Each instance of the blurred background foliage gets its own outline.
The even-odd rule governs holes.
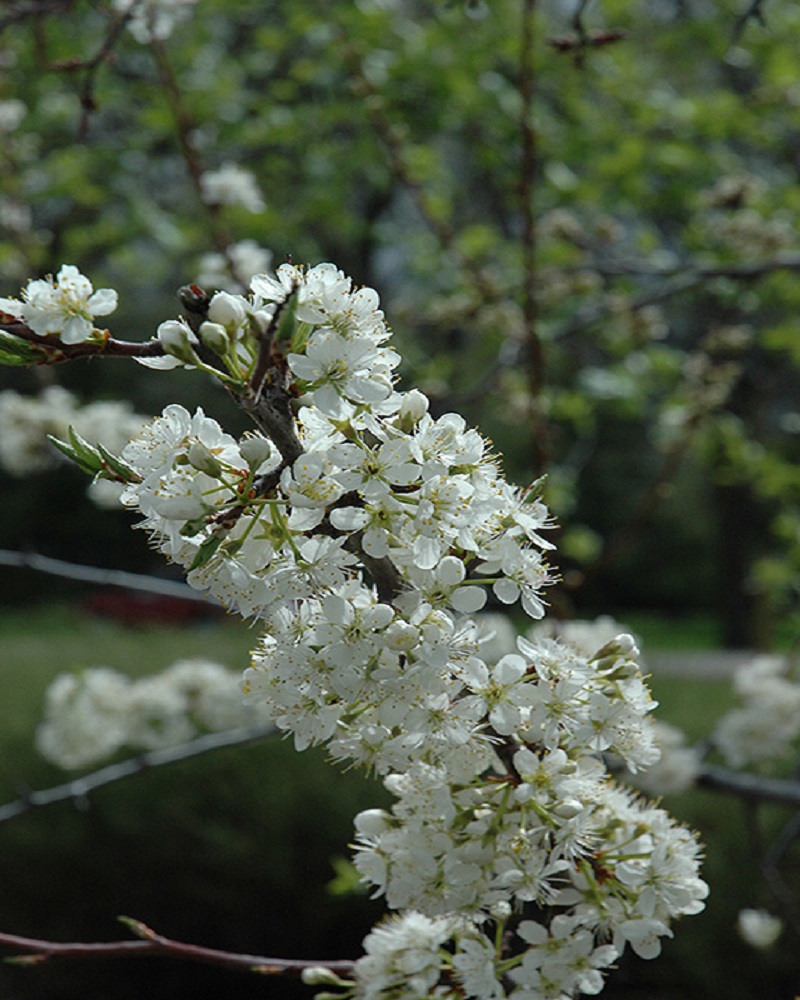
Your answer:
[[[800,12],[793,3],[755,4],[680,0],[568,2],[363,0],[352,4],[202,1],[165,42],[145,46],[114,26],[120,15],[107,4],[62,1],[31,17],[13,2],[2,24],[0,100],[22,103],[2,142],[0,264],[5,292],[68,261],[122,294],[113,334],[143,340],[176,311],[175,289],[199,276],[202,256],[248,240],[298,262],[334,261],[358,281],[378,287],[405,361],[403,378],[431,394],[437,413],[456,407],[494,439],[511,477],[523,482],[548,472],[548,498],[563,527],[559,544],[565,584],[555,606],[565,614],[622,606],[714,609],[728,645],[770,644],[773,623],[795,605],[800,550],[797,306],[800,90],[796,65]],[[172,399],[204,406],[236,425],[219,394],[184,374],[153,378],[122,363],[94,363],[63,370],[5,373],[0,384],[29,392],[54,377],[86,398],[125,395],[150,414]],[[74,507],[68,484],[57,526],[50,485],[5,482],[7,504],[0,543],[75,556],[96,519]],[[201,176],[228,163],[251,170],[264,196],[264,210],[203,203]],[[145,547],[126,537],[121,517],[102,552],[129,565],[146,565]]]
[[[104,0],[0,3],[0,295],[70,262],[121,297],[110,327],[116,337],[144,340],[177,311],[176,288],[202,276],[203,258],[248,240],[297,262],[331,261],[380,293],[404,360],[403,380],[430,393],[436,413],[457,409],[492,438],[512,478],[525,483],[547,472],[547,497],[557,518],[562,586],[552,595],[555,614],[656,610],[679,617],[700,611],[716,615],[719,640],[733,646],[770,646],[778,624],[795,614],[800,563],[800,328],[800,184],[800,6],[788,0],[653,0],[646,4],[620,0],[358,0],[354,3],[202,0],[162,44],[142,45],[118,26],[119,12]],[[67,805],[33,814],[2,829],[1,923],[15,932],[87,939],[115,937],[113,914],[123,911],[199,943],[292,954],[351,954],[375,916],[363,900],[325,898],[331,856],[344,848],[355,810],[377,803],[381,789],[357,775],[335,776],[281,742],[194,761],[102,793],[84,816]],[[66,586],[8,569],[1,579],[5,685],[19,691],[3,721],[6,796],[16,795],[22,775],[36,787],[59,779],[29,749],[45,685],[61,668],[98,662],[148,673],[172,662],[172,641],[148,631],[116,632],[73,611],[38,616],[23,604],[68,594]],[[713,839],[710,910],[652,966],[642,962],[609,985],[608,997],[750,996],[757,980],[763,995],[788,996],[786,957],[754,959],[731,938],[735,912],[753,902],[747,855],[731,807],[690,794],[678,810]],[[124,513],[99,512],[87,504],[80,475],[65,470],[24,478],[0,474],[0,546],[134,570],[165,571]],[[3,972],[3,1000],[142,995],[201,996],[274,994],[278,984],[159,964]],[[56,381],[84,399],[130,397],[141,413],[157,413],[168,401],[203,406],[233,431],[244,426],[219,389],[187,373],[151,373],[129,363],[95,361],[56,369],[0,370],[0,388],[31,394]],[[200,177],[232,162],[252,172],[264,197],[264,210],[207,203]],[[215,624],[177,639],[234,667],[243,662],[254,635]],[[708,729],[709,705],[724,710],[719,688],[655,692],[682,724]]]

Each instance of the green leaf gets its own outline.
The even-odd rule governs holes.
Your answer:
[[[189,572],[202,567],[208,563],[214,555],[219,547],[222,539],[213,534],[201,544],[189,568]]]
[[[17,337],[5,331],[0,331],[0,364],[12,366],[29,366],[45,360],[46,352],[22,338]]]
[[[116,478],[127,483],[134,482],[140,482],[142,477],[118,457],[109,452],[102,444],[98,443],[97,449],[103,464],[109,468],[104,470],[106,478],[110,478],[108,474],[110,470],[114,474]]]
[[[84,472],[90,475],[94,476],[102,471],[102,465],[98,456],[90,454],[90,459],[85,458],[85,453],[77,450],[71,443],[64,442],[52,435],[48,435],[48,440],[70,460],[75,464]],[[70,436],[72,436],[72,430],[70,427]]]

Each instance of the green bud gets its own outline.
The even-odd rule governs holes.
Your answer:
[[[189,447],[187,454],[190,465],[199,471],[204,473],[214,478],[220,478],[222,474],[222,466],[206,445],[199,441],[194,441]]]
[[[201,341],[218,355],[221,356],[225,355],[229,346],[229,338],[224,326],[215,322],[206,321],[201,324],[198,331]]]

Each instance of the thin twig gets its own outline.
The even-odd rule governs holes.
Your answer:
[[[800,836],[800,811],[795,813],[785,825],[761,859],[760,866],[763,877],[773,895],[779,904],[783,915],[799,935],[800,933],[800,903],[794,890],[788,884],[780,870],[779,865],[791,846]]]
[[[38,18],[46,14],[66,12],[75,5],[75,0],[34,0],[34,2],[26,3],[20,3],[9,12],[0,18],[0,32],[12,24],[31,18]]]
[[[720,766],[704,765],[697,779],[697,785],[702,788],[734,795],[741,798],[755,802],[763,802],[800,807],[800,782],[793,779],[768,778],[760,775],[744,774]]]
[[[188,584],[124,571],[77,564],[45,556],[32,551],[0,550],[0,565],[24,568],[63,578],[92,584],[103,587],[116,587],[207,604],[213,598],[192,588]]]
[[[203,184],[204,167],[194,142],[193,135],[196,127],[186,107],[180,87],[169,58],[167,47],[159,39],[153,39],[150,44],[159,74],[176,127],[179,146],[191,180],[201,204],[208,218],[213,242],[218,251],[231,263],[229,255],[231,236],[224,224],[219,206],[209,203],[205,195]]]
[[[352,972],[354,964],[353,960],[318,960],[285,959],[229,952],[176,941],[159,934],[140,921],[124,918],[119,919],[142,940],[93,943],[70,942],[61,943],[0,933],[0,946],[23,953],[22,956],[6,960],[21,965],[37,965],[53,959],[119,958],[149,956],[165,956],[262,974],[299,977],[305,969],[321,966],[336,973],[346,975]]]
[[[70,801],[84,807],[89,793],[99,788],[154,768],[178,762],[219,749],[253,742],[275,732],[274,726],[270,723],[256,723],[251,725],[225,731],[201,735],[189,741],[169,747],[152,750],[118,763],[112,764],[57,786],[42,790],[28,791],[17,799],[0,807],[0,823],[13,819],[33,809],[65,801]]]
[[[737,44],[750,21],[756,21],[761,27],[766,27],[766,22],[763,11],[763,6],[764,0],[752,0],[748,6],[737,19],[733,27],[731,34],[731,44]]]
[[[521,249],[522,253],[522,305],[525,333],[525,346],[530,422],[529,435],[534,476],[538,476],[545,471],[548,463],[547,428],[541,411],[542,393],[546,375],[544,349],[538,330],[538,306],[536,293],[537,273],[537,242],[534,197],[539,155],[537,134],[534,122],[535,81],[534,68],[534,55],[536,0],[523,0],[522,7],[518,86],[520,98],[520,159],[519,198],[522,221]]]
[[[26,324],[19,320],[7,323],[0,322],[0,331],[5,332],[28,342],[41,351],[42,360],[31,363],[49,365],[65,363],[80,358],[98,357],[133,358],[145,358],[164,357],[166,353],[160,341],[133,342],[118,340],[108,336],[102,341],[86,341],[74,344],[65,344],[49,336],[38,335]]]

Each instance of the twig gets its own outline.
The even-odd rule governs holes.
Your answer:
[[[764,0],[751,0],[749,5],[735,21],[731,34],[731,43],[735,45],[738,43],[748,23],[752,20],[756,21],[761,27],[766,27],[766,22],[763,11],[763,6]]]
[[[31,552],[23,551],[0,550],[0,565],[31,569],[35,571],[72,580],[90,583],[103,587],[116,587],[198,602],[207,603],[212,599],[206,594],[193,589],[188,584],[124,571],[76,564]]]
[[[800,780],[769,778],[758,775],[740,773],[720,766],[706,765],[701,770],[697,780],[698,786],[709,790],[732,794],[749,801],[762,802],[800,807]]]
[[[800,812],[796,812],[785,825],[761,859],[760,865],[763,877],[779,904],[784,915],[796,932],[800,935],[800,904],[796,894],[787,883],[780,871],[779,865],[788,850],[800,835]]]
[[[140,921],[122,917],[121,921],[141,940],[92,943],[61,943],[0,933],[0,946],[22,952],[21,956],[5,960],[21,965],[38,965],[53,959],[120,958],[146,956],[164,956],[268,975],[300,976],[305,969],[321,966],[336,973],[346,975],[352,972],[354,963],[351,959],[330,961],[318,960],[285,959],[229,952],[175,941],[157,933]]]
[[[60,364],[80,358],[100,357],[131,358],[146,358],[163,357],[166,353],[161,343],[157,340],[142,342],[119,341],[107,335],[103,341],[86,341],[75,344],[64,344],[50,336],[42,336],[37,334],[21,320],[8,323],[0,323],[0,330],[27,341],[41,350],[42,359],[32,364]]]
[[[226,731],[201,735],[189,741],[169,747],[149,751],[124,761],[107,766],[57,786],[42,790],[29,791],[17,799],[0,807],[0,823],[13,819],[33,809],[65,801],[72,801],[79,805],[84,805],[88,794],[96,789],[153,768],[182,761],[221,748],[239,745],[255,741],[273,733],[275,727],[270,723],[257,723]]]
[[[522,8],[518,87],[521,105],[519,118],[521,147],[519,186],[519,198],[522,221],[521,247],[522,255],[522,304],[525,334],[525,349],[531,425],[529,431],[534,477],[544,472],[548,462],[547,429],[541,410],[541,398],[545,377],[545,357],[542,342],[538,332],[538,305],[536,295],[537,269],[537,244],[534,202],[534,191],[538,166],[538,145],[534,119],[535,80],[534,71],[534,22],[536,10],[536,0],[523,0]]]
[[[28,18],[35,18],[50,13],[65,12],[75,5],[75,0],[37,0],[27,3],[20,3],[9,12],[0,18],[0,32],[10,25],[24,20]]]
[[[159,74],[176,127],[179,146],[190,177],[200,202],[208,218],[214,245],[231,265],[229,253],[231,237],[223,221],[219,206],[211,204],[206,199],[202,181],[204,170],[202,162],[193,139],[193,133],[196,127],[185,105],[180,87],[169,58],[167,48],[159,39],[153,39],[150,44]]]

